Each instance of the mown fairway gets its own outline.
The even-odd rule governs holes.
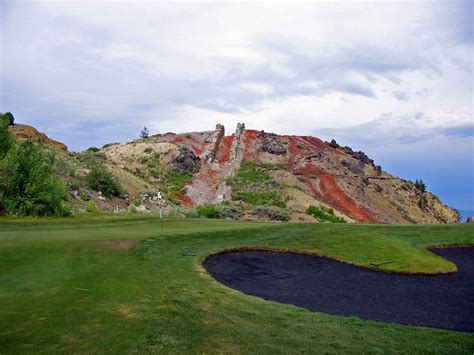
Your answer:
[[[429,245],[456,244],[474,244],[474,225],[397,226],[311,224],[270,224],[223,221],[174,219],[165,221],[163,232],[155,219],[149,217],[107,218],[92,220],[73,219],[42,221],[0,221],[0,353],[36,352],[89,353],[171,353],[298,352],[430,353],[471,354],[474,350],[474,334],[360,320],[354,317],[339,317],[318,313],[245,295],[220,284],[210,277],[201,266],[207,255],[226,249],[242,247],[261,247],[315,252],[360,265],[393,261],[379,266],[389,271],[422,272],[448,272],[456,269],[452,263],[423,249]],[[197,256],[182,256],[183,247]],[[138,245],[131,242],[111,243],[120,240],[136,240]]]

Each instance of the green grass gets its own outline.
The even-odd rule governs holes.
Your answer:
[[[281,186],[273,180],[270,177],[266,170],[262,167],[257,166],[254,161],[244,161],[238,171],[235,177],[228,179],[227,183],[233,188],[232,199],[235,201],[242,201],[254,205],[272,205],[284,208],[287,204],[282,199],[282,195]]]
[[[179,197],[185,193],[184,186],[192,181],[192,177],[193,177],[192,173],[176,172],[175,171],[166,173],[166,182],[162,185],[160,190],[165,193],[168,198],[175,202],[179,201]]]
[[[234,184],[247,184],[252,182],[256,183],[268,181],[270,178],[267,172],[262,169],[258,167],[254,161],[244,161],[241,165],[236,175],[233,179],[234,179]]]
[[[310,205],[306,211],[307,214],[311,215],[320,221],[323,222],[328,221],[326,222],[337,223],[346,223],[346,220],[341,217],[336,216],[333,208],[325,208],[324,206],[318,207],[319,206]]]
[[[286,207],[286,204],[275,191],[265,192],[240,191],[242,192],[236,192],[232,194],[232,199],[235,201],[241,201],[255,205],[272,205],[277,206],[282,208]]]
[[[246,295],[221,285],[209,276],[201,266],[207,255],[229,248],[254,247],[311,251],[365,266],[390,260],[395,262],[381,266],[387,271],[421,272],[447,272],[455,270],[454,264],[424,249],[430,245],[453,244],[474,244],[474,225],[398,226],[310,224],[271,224],[214,220],[171,219],[165,221],[163,232],[155,216],[120,217],[94,216],[90,218],[35,220],[0,220],[0,353],[155,353],[286,353],[290,352],[345,353],[421,353],[472,354],[474,347],[474,334],[361,320],[354,317],[341,317],[312,312],[294,306],[275,303]],[[142,240],[131,249],[114,249],[100,243],[105,240],[130,240]],[[194,253],[196,257],[182,257],[182,248]]]

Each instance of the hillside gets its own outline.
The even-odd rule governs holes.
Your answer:
[[[71,202],[75,211],[81,211],[88,199],[93,199],[97,203],[99,210],[108,211],[137,210],[143,212],[157,210],[156,195],[159,191],[165,196],[167,211],[190,213],[198,206],[217,205],[221,217],[244,219],[265,219],[303,221],[337,221],[385,223],[457,223],[457,213],[445,205],[435,196],[416,187],[413,182],[396,177],[384,171],[362,152],[355,152],[351,148],[339,146],[335,141],[325,142],[315,137],[278,135],[261,131],[247,130],[243,124],[239,124],[234,134],[226,135],[224,126],[219,124],[214,131],[184,133],[180,134],[168,133],[125,143],[109,144],[100,149],[95,148],[79,153],[67,153],[63,144],[47,139],[37,140],[54,147],[63,162],[59,174],[70,186]],[[99,162],[108,168],[123,187],[124,193],[120,196],[107,199],[84,185],[82,178],[88,174],[90,162]],[[11,128],[18,138],[25,138],[16,132],[17,125]],[[309,206],[314,206],[311,215],[306,213]]]

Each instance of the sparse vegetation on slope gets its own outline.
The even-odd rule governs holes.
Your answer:
[[[311,215],[321,222],[342,223],[346,223],[346,220],[341,217],[336,216],[335,213],[334,209],[330,208],[327,208],[323,206],[317,207],[319,206],[310,205],[306,211],[307,214]]]
[[[167,210],[179,208],[193,210],[199,205],[217,205],[225,201],[233,205],[239,203],[243,211],[226,218],[259,218],[265,214],[254,212],[255,208],[261,206],[287,208],[292,221],[302,220],[302,215],[310,205],[326,205],[336,210],[336,215],[355,222],[394,223],[454,223],[458,221],[458,214],[444,204],[432,194],[425,191],[426,187],[421,179],[414,183],[399,179],[384,172],[364,153],[355,151],[347,147],[342,148],[333,142],[326,143],[314,137],[283,136],[245,129],[243,125],[239,126],[238,134],[225,137],[223,125],[217,125],[215,132],[192,132],[184,134],[169,133],[139,139],[125,143],[106,144],[102,148],[92,147],[81,153],[68,153],[66,145],[52,140],[32,127],[16,124],[10,127],[11,117],[2,115],[3,128],[0,132],[0,160],[4,157],[12,142],[9,132],[14,134],[18,143],[29,138],[41,145],[46,155],[51,158],[53,174],[67,184],[67,202],[75,214],[86,212],[86,201],[94,200],[99,211],[126,211],[149,212],[157,209],[159,205]],[[338,220],[326,211],[320,211],[318,220]],[[166,201],[165,205],[156,203],[159,190]],[[133,205],[132,201],[140,201],[138,205]]]
[[[88,186],[92,189],[99,192],[100,191],[105,197],[110,198],[114,196],[119,196],[123,191],[122,187],[121,187],[107,168],[101,164],[94,164],[89,172],[86,177],[86,181]]]
[[[242,163],[235,177],[228,180],[228,184],[233,187],[232,199],[236,201],[242,201],[254,205],[272,205],[285,208],[286,204],[282,197],[282,186],[274,180],[270,178],[270,176],[265,170],[260,167],[258,167],[254,161],[246,161]]]

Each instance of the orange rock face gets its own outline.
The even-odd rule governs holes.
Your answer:
[[[30,139],[35,142],[48,145],[56,149],[64,151],[69,151],[66,145],[58,141],[51,139],[45,134],[40,132],[33,127],[27,125],[17,124],[13,125],[15,126],[10,127],[10,132],[14,135],[16,140],[20,142],[26,139]]]

